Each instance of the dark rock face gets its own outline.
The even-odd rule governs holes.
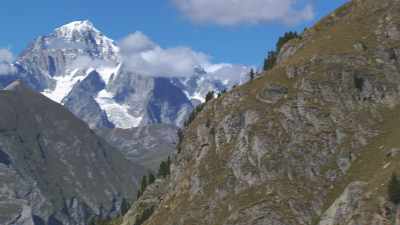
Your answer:
[[[182,91],[182,90],[177,87],[171,83],[170,79],[164,78],[156,78],[154,82],[154,87],[151,98],[148,105],[147,109],[149,116],[150,120],[156,123],[160,123],[175,124],[178,126],[182,126],[187,116],[192,110],[193,108],[191,103]]]
[[[22,83],[18,81],[13,83],[0,93],[0,183],[2,187],[0,194],[0,224],[15,224],[28,225],[36,224],[85,225],[94,215],[103,218],[117,215],[124,199],[130,200],[134,198],[139,176],[143,174],[144,169],[125,159],[121,154],[92,132],[84,122],[78,119],[62,106],[31,90]]]
[[[91,128],[112,128],[115,126],[108,120],[107,115],[100,107],[95,98],[101,89],[102,90],[105,86],[104,82],[96,71],[93,71],[82,81],[75,84],[70,93],[63,101],[63,105],[71,111],[75,115],[83,120],[89,124]]]
[[[0,163],[5,165],[8,166],[11,164],[11,160],[9,155],[5,152],[0,149]]]

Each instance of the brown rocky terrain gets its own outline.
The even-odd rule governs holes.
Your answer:
[[[382,225],[395,223],[395,207],[387,199],[387,185],[392,173],[400,170],[400,41],[400,0],[353,0],[337,10],[306,31],[300,39],[293,40],[284,46],[278,57],[278,64],[271,70],[245,85],[236,88],[220,97],[209,102],[190,125],[184,130],[184,137],[173,166],[169,184],[162,193],[156,188],[150,188],[124,218],[124,224],[137,224],[137,218],[150,206],[154,212],[143,224],[150,225],[297,225]],[[157,204],[144,205],[139,209],[140,203],[153,198]]]

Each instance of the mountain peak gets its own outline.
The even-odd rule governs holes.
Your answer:
[[[97,30],[94,26],[92,22],[88,20],[81,20],[77,21],[74,21],[66,24],[56,29],[56,31],[68,30],[71,31],[93,30]]]
[[[65,37],[65,38],[69,39],[73,39],[78,35],[82,35],[88,33],[94,33],[100,36],[104,35],[95,27],[91,21],[87,20],[81,20],[79,21],[74,21],[66,24],[56,29],[55,28],[55,33],[59,36]]]

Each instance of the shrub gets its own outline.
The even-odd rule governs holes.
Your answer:
[[[154,212],[154,208],[152,207],[150,208],[148,208],[144,209],[143,213],[137,217],[135,222],[134,225],[139,225],[143,224],[146,220],[150,218],[150,217],[153,213]]]

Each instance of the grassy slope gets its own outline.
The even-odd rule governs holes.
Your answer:
[[[376,63],[372,53],[377,46],[378,42],[374,33],[377,27],[377,18],[385,11],[376,11],[372,12],[360,6],[354,7],[352,3],[348,3],[329,16],[324,19],[306,33],[303,40],[293,40],[294,44],[303,44],[302,48],[291,57],[260,78],[254,81],[235,89],[229,95],[239,94],[243,100],[229,106],[229,111],[238,113],[250,110],[257,111],[263,115],[259,126],[255,126],[253,131],[259,134],[264,132],[271,135],[267,129],[261,124],[266,124],[269,120],[277,117],[279,113],[274,110],[278,108],[282,102],[297,96],[298,91],[295,85],[302,78],[289,79],[286,75],[286,66],[301,66],[307,64],[314,56],[339,56],[360,55],[370,59],[370,63],[366,68],[372,71],[376,70]],[[369,189],[372,193],[370,200],[373,210],[377,202],[378,197],[385,197],[386,185],[393,171],[400,171],[399,157],[391,158],[386,156],[386,150],[393,148],[400,148],[400,120],[398,116],[400,112],[400,107],[392,109],[380,108],[384,119],[382,123],[376,123],[374,129],[382,133],[367,142],[370,143],[356,152],[361,152],[346,175],[339,180],[329,193],[325,203],[325,210],[338,198],[348,184],[353,181],[367,181]],[[242,210],[263,202],[273,202],[275,208],[280,210],[289,223],[295,215],[290,212],[285,212],[288,206],[283,202],[275,202],[274,194],[267,189],[265,185],[251,187],[252,188],[236,195],[228,195],[213,213],[218,214],[216,224],[221,224],[229,215],[228,206]],[[207,206],[209,202],[201,198],[188,200],[188,194],[184,192],[179,195],[169,198],[163,204],[164,209],[160,210],[154,218],[148,224],[158,225],[165,222],[178,221],[183,209],[193,212]],[[226,145],[223,153],[209,152],[204,161],[208,161],[201,175],[210,179],[205,195],[210,195],[221,185],[227,182],[231,175],[223,160],[223,155],[230,155],[232,146]],[[289,92],[285,99],[268,108],[257,100],[257,95],[262,92],[267,84],[279,84],[288,88]],[[207,122],[209,117],[216,121],[220,121],[224,115],[215,113],[214,108],[226,101],[224,96],[209,105],[191,125],[189,129],[193,129]],[[286,191],[291,195],[300,194],[302,198],[307,198],[307,190],[302,190],[300,183],[296,185],[285,180],[280,180],[280,185],[286,184],[286,189],[280,191]],[[311,70],[315,73],[307,74],[308,78],[319,82],[325,81],[324,71],[330,70],[324,64]],[[354,44],[362,42],[368,49],[363,52],[358,52],[353,48]],[[369,113],[360,113],[360,121],[369,119]],[[195,140],[195,133],[189,133],[185,141]],[[312,102],[306,102],[305,104],[314,105],[328,111],[330,109]],[[190,164],[187,168],[188,175],[194,168]],[[345,143],[343,148],[351,148],[350,143]],[[391,47],[397,47],[397,43],[389,43]],[[189,179],[181,181],[189,186]],[[280,160],[272,156],[269,160]],[[199,223],[194,219],[193,224]]]

